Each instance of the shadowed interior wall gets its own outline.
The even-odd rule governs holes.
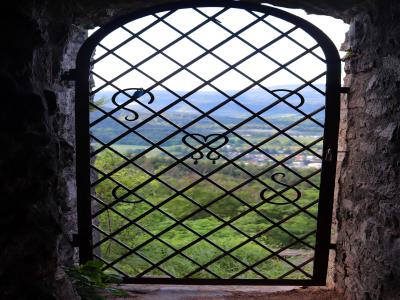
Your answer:
[[[68,1],[20,1],[1,18],[2,38],[2,46],[0,52],[0,75],[2,102],[0,112],[0,136],[2,143],[0,166],[2,192],[1,196],[0,223],[3,230],[0,236],[1,253],[0,274],[0,299],[75,299],[76,295],[61,266],[73,264],[74,251],[70,242],[70,233],[75,231],[76,222],[75,211],[74,150],[74,105],[73,86],[59,80],[62,71],[73,67],[77,50],[86,37],[85,32],[73,25],[72,11]]]
[[[2,190],[2,205],[0,220],[3,231],[1,235],[0,299],[73,299],[77,297],[61,266],[73,264],[74,251],[70,242],[72,233],[76,231],[74,165],[74,99],[72,82],[61,81],[61,74],[74,66],[75,55],[86,37],[85,29],[102,24],[115,16],[127,13],[144,5],[148,6],[167,1],[65,1],[21,1],[1,19],[3,44],[0,51],[0,73],[2,85],[2,106],[0,110],[0,136],[3,146],[0,163]],[[271,0],[270,3],[295,7],[342,18],[352,25],[344,48],[348,51],[346,85],[351,86],[351,94],[342,101],[343,118],[340,137],[342,142],[341,164],[337,219],[339,223],[336,270],[336,286],[349,299],[400,299],[400,236],[399,221],[400,209],[398,187],[400,183],[400,24],[400,3],[394,0],[374,1],[317,1],[293,0],[279,1]]]
[[[400,181],[400,24],[400,4],[395,1],[379,1],[365,12],[355,15],[352,19],[347,41],[342,47],[348,52],[346,85],[351,87],[351,94],[343,104],[343,109],[347,110],[347,115],[343,121],[343,136],[346,146],[342,169],[339,175],[340,187],[338,199],[339,209],[337,213],[339,223],[338,240],[338,248],[336,268],[337,287],[343,290],[350,299],[400,299],[400,227],[399,223],[400,207],[399,185]]]

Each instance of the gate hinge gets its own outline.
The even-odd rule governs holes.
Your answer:
[[[76,69],[70,69],[66,71],[61,74],[61,80],[66,81],[72,81],[76,80]]]
[[[350,94],[350,87],[340,87],[340,93],[345,94]]]
[[[80,239],[79,234],[73,234],[72,237],[72,246],[74,247],[78,247],[79,245]]]
[[[337,249],[336,244],[330,243],[329,248],[329,249],[334,250],[336,250]]]

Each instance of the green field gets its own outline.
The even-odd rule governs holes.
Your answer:
[[[301,265],[313,256],[312,248],[315,243],[316,220],[318,193],[319,173],[296,186],[301,195],[300,199],[292,204],[286,202],[295,199],[297,194],[295,190],[289,188],[279,196],[272,190],[279,191],[285,190],[285,184],[292,184],[300,180],[297,176],[280,167],[274,169],[254,179],[244,172],[233,166],[228,166],[201,181],[201,176],[210,173],[224,161],[219,161],[214,165],[206,161],[201,161],[195,166],[191,160],[186,161],[189,167],[178,165],[150,182],[150,174],[162,173],[174,160],[157,155],[149,155],[136,160],[138,167],[131,164],[112,175],[112,179],[104,179],[95,187],[96,197],[102,201],[94,206],[100,214],[94,221],[98,223],[99,233],[96,239],[101,241],[96,250],[105,261],[114,262],[108,271],[118,271],[130,276],[209,278],[277,278],[281,277],[298,279],[307,278],[306,274],[298,271],[291,272],[293,265]],[[123,163],[123,159],[110,151],[103,151],[96,156],[95,165],[101,172],[108,173]],[[143,150],[143,146],[115,145],[114,149],[123,152],[130,157]],[[255,176],[267,167],[248,163],[239,165]],[[116,199],[112,193],[118,182],[119,186],[131,189],[144,185],[133,193],[128,193],[121,187],[115,190]],[[316,169],[296,169],[305,178]],[[312,262],[305,264],[302,269],[312,275]],[[277,256],[268,258],[272,251],[276,251],[282,248],[288,248]],[[104,209],[104,204],[115,204],[111,209]],[[262,191],[265,198],[277,204],[271,203],[260,198]],[[274,173],[283,173],[275,178],[280,181],[272,179]],[[208,179],[214,181],[219,187],[210,183]],[[201,183],[189,186],[199,179]],[[262,182],[266,183],[271,189],[266,189]],[[308,207],[304,213],[299,207]],[[279,227],[273,225],[285,220]],[[295,240],[304,237],[303,243]],[[226,194],[231,188],[235,191]],[[240,183],[243,187],[235,189]],[[125,255],[124,259],[118,259]]]

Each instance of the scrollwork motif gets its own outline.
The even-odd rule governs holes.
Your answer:
[[[131,109],[126,107],[128,105],[137,100],[144,95],[147,94],[149,95],[150,99],[147,104],[151,104],[154,100],[154,96],[151,92],[147,91],[146,91],[142,88],[127,88],[129,89],[124,89],[117,92],[113,95],[111,100],[114,105],[120,109],[124,110],[130,113],[132,115],[125,116],[124,119],[129,122],[137,120],[139,118],[139,114],[135,111]],[[132,95],[122,104],[118,104],[117,99],[118,96],[122,94],[122,95],[126,96],[128,95],[130,91],[134,91]]]
[[[297,95],[299,97],[300,101],[300,103],[293,107],[297,108],[301,107],[304,103],[305,101],[304,97],[301,93],[297,92],[293,92],[292,90],[284,89],[276,89],[271,91],[275,93],[278,92],[288,92],[290,94]],[[290,96],[289,97],[285,99],[286,102]],[[281,100],[282,101],[284,100],[282,99],[279,97]]]
[[[212,134],[205,136],[201,134],[188,134],[181,139],[183,143],[194,151],[191,157],[194,161],[194,164],[197,164],[199,159],[200,161],[204,156],[202,149],[208,149],[206,156],[207,159],[211,160],[214,165],[217,160],[222,156],[216,151],[228,143],[229,139],[225,135],[219,134]],[[209,141],[213,141],[210,144]]]
[[[278,184],[288,188],[292,190],[296,193],[296,195],[294,199],[285,200],[287,201],[287,203],[275,202],[271,200],[276,197],[275,196],[270,199],[272,197],[266,197],[266,193],[269,189],[268,187],[264,189],[260,192],[260,196],[262,200],[266,202],[271,204],[282,205],[286,205],[292,203],[293,203],[299,200],[301,196],[301,192],[294,186],[291,186],[285,183],[284,183],[277,178],[278,176],[282,178],[279,179],[283,179],[286,175],[283,173],[274,173],[271,177],[272,181],[273,181]]]
[[[112,191],[111,193],[114,198],[119,202],[134,204],[139,203],[144,201],[142,200],[132,201],[128,200],[120,199],[122,198],[117,195],[117,190],[123,187],[120,186],[116,186]],[[127,189],[125,188],[124,188],[125,190]],[[129,191],[128,192],[129,194]]]

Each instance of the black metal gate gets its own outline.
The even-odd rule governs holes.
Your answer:
[[[77,238],[81,263],[94,258],[104,262],[104,270],[122,274],[127,282],[205,284],[320,285],[325,285],[329,252],[339,115],[340,62],[337,50],[329,39],[313,25],[291,14],[271,7],[232,1],[198,1],[160,6],[120,17],[94,32],[83,45],[77,58],[76,91],[77,178],[79,231]]]

